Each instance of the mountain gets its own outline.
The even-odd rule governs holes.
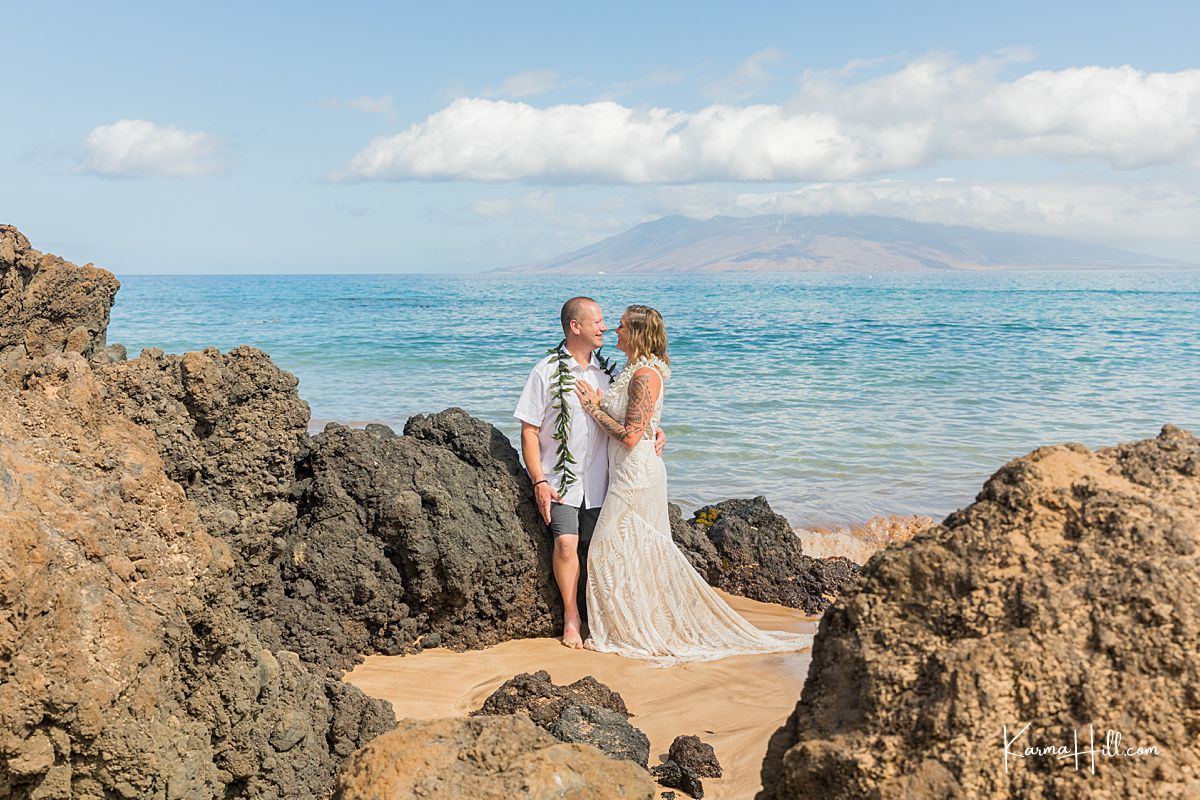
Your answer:
[[[1170,267],[1190,266],[1177,261],[1062,238],[917,222],[878,216],[797,216],[767,215],[744,218],[720,216],[705,220],[671,216],[648,222],[584,248],[548,260],[503,271],[565,274],[675,272],[857,272],[941,270]]]

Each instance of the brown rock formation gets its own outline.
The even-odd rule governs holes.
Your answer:
[[[656,787],[645,770],[629,762],[611,760],[590,745],[561,743],[520,714],[402,723],[397,729],[379,737],[351,757],[334,793],[337,800],[355,800],[437,798],[441,800],[507,800],[511,798],[589,800],[609,800],[616,798],[651,800],[657,796]]]
[[[54,255],[42,253],[32,248],[28,240],[14,226],[0,225],[0,371],[21,374],[33,358],[54,353],[75,352],[87,357],[104,347],[108,316],[120,283],[111,273],[89,264],[79,268]]]
[[[214,347],[174,356],[153,348],[144,350],[138,358],[95,367],[109,387],[109,400],[115,410],[153,431],[168,476],[184,488],[209,533],[229,541],[234,553],[234,579],[248,605],[247,612],[261,623],[263,635],[274,644],[282,643],[274,613],[282,592],[278,566],[283,540],[297,519],[294,497],[296,462],[310,445],[307,433],[308,405],[296,395],[297,378],[273,364],[265,352],[244,345],[223,354]]]
[[[1156,439],[1091,452],[1080,445],[1048,446],[1007,464],[986,483],[975,504],[948,517],[940,527],[878,553],[863,569],[861,589],[840,598],[823,617],[803,695],[789,721],[773,736],[763,767],[763,800],[811,796],[834,798],[975,797],[1111,798],[1200,797],[1200,440],[1168,425]],[[1120,731],[1119,749],[1158,746],[1158,755],[1097,756],[1093,775],[1090,755],[1060,760],[1050,755],[1023,756],[1026,748],[1059,747],[1089,749],[1089,725],[1095,732],[1095,748],[1105,748],[1107,730]],[[1007,725],[1010,756],[1006,770],[1004,731]]]
[[[229,579],[233,564],[227,545],[209,536],[179,486],[165,476],[152,433],[104,407],[104,387],[80,356],[72,353],[41,360],[24,390],[0,389],[0,711],[0,794],[11,797],[209,797],[227,792],[282,797],[328,788],[345,755],[392,723],[390,708],[302,663],[293,653],[267,648],[236,609],[240,599]]]
[[[0,381],[0,796],[20,798],[175,798],[320,796],[327,793],[345,755],[394,723],[391,709],[265,638],[249,615],[235,555],[224,542],[211,536],[182,488],[167,476],[159,450],[174,453],[162,432],[139,426],[124,414],[166,401],[152,392],[133,405],[107,374],[98,375],[83,357],[90,353],[99,372],[121,349],[100,350],[116,280],[106,273],[37,254],[13,228],[0,230],[0,313],[6,381]],[[211,480],[235,485],[243,474],[232,470]]]

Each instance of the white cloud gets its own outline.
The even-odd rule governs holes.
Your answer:
[[[365,113],[390,114],[393,109],[392,97],[388,95],[377,97],[371,97],[367,96],[356,98],[346,101],[346,106]]]
[[[736,103],[761,93],[769,84],[774,76],[769,72],[768,67],[782,59],[782,54],[778,49],[771,47],[756,52],[740,64],[733,74],[709,86],[706,93],[709,97],[725,102]]]
[[[115,123],[96,127],[88,135],[77,170],[107,177],[191,177],[212,174],[227,169],[228,161],[224,142],[206,132],[189,132],[171,125],[161,126],[149,121],[122,119]]]
[[[498,88],[488,90],[484,92],[485,96],[491,96],[511,98],[527,97],[542,94],[557,87],[557,76],[555,70],[551,69],[527,70],[506,78]]]
[[[336,178],[350,180],[421,180],[534,181],[568,183],[683,183],[713,181],[793,182],[854,180],[927,166],[949,159],[979,160],[1022,157],[1091,158],[1120,169],[1155,165],[1200,166],[1200,69],[1151,74],[1129,67],[1087,67],[1031,72],[1007,81],[997,75],[1028,56],[1018,51],[965,64],[934,53],[888,72],[855,82],[845,69],[804,75],[796,98],[784,105],[712,105],[690,113],[663,108],[632,109],[611,101],[541,107],[511,101],[462,98],[396,135],[372,140]]]

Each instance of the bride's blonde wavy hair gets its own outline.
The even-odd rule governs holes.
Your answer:
[[[656,309],[643,305],[631,305],[626,308],[623,316],[625,323],[625,350],[630,364],[640,358],[651,355],[657,357],[667,364],[671,363],[668,356],[668,340],[662,316]]]

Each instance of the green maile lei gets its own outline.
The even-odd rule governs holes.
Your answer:
[[[577,477],[570,466],[578,463],[569,450],[567,443],[571,424],[569,404],[566,395],[573,391],[575,379],[567,365],[571,357],[565,349],[566,340],[564,337],[556,347],[551,348],[547,351],[553,367],[551,390],[554,398],[553,406],[558,413],[553,437],[558,443],[555,472],[562,476],[558,491],[562,495],[572,485],[577,482]],[[602,347],[596,350],[594,354],[602,369],[611,379],[615,378],[612,363],[601,354]]]

